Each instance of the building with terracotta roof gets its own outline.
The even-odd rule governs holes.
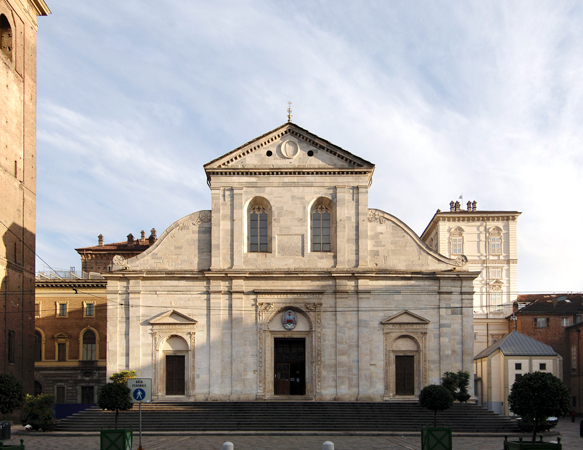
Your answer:
[[[154,227],[150,232],[150,236],[146,239],[146,233],[142,229],[139,239],[134,238],[133,234],[129,234],[126,241],[114,243],[105,244],[103,235],[98,235],[98,246],[86,247],[75,249],[81,255],[82,271],[86,273],[100,273],[107,272],[111,267],[115,256],[127,259],[131,258],[145,251],[156,242],[157,238]]]
[[[573,362],[570,339],[570,327],[583,322],[583,294],[579,293],[563,294],[542,294],[520,295],[514,305],[514,312],[509,317],[509,331],[516,330],[539,341],[549,345],[563,357],[563,366],[562,370],[563,380],[567,386],[571,386],[572,367]]]

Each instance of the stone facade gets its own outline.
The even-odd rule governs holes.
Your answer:
[[[478,211],[477,202],[467,202],[467,209],[463,209],[461,203],[452,201],[450,205],[450,210],[445,212],[438,210],[420,237],[428,246],[442,254],[454,258],[464,254],[468,261],[468,270],[481,272],[474,282],[475,291],[473,305],[474,327],[474,355],[483,350],[508,333],[508,326],[506,317],[512,313],[512,303],[517,299],[517,219],[521,213],[514,211]]]
[[[411,229],[391,214],[369,207],[367,198],[375,166],[290,122],[205,165],[212,201],[212,210],[196,212],[173,223],[148,250],[130,259],[115,256],[112,271],[104,274],[107,284],[108,375],[121,370],[136,370],[139,376],[153,378],[153,398],[160,400],[252,400],[298,398],[322,400],[373,401],[414,398],[425,385],[438,382],[444,371],[472,370],[473,348],[472,306],[475,280],[479,273],[468,270],[466,257],[449,258],[428,247]]]
[[[106,381],[106,350],[107,346],[106,321],[107,304],[105,295],[106,281],[100,277],[45,279],[37,276],[36,285],[35,316],[36,325],[34,339],[35,357],[34,370],[35,392],[55,395],[56,403],[96,403],[98,390]]]
[[[43,0],[1,0],[0,6],[0,84],[2,91],[0,98],[0,223],[0,321],[2,328],[0,335],[0,372],[12,373],[22,380],[27,391],[33,391],[34,282],[35,262],[36,176],[36,46],[37,16],[49,15],[50,11]]]

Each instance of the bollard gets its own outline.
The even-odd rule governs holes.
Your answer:
[[[323,445],[322,450],[334,450],[334,443],[330,441],[325,441]]]
[[[228,442],[224,442],[222,446],[222,450],[234,450],[234,444],[230,442],[226,441]]]

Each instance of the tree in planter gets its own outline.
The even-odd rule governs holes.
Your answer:
[[[508,399],[510,411],[523,417],[527,417],[532,419],[534,424],[533,430],[532,441],[534,443],[536,439],[536,433],[539,426],[550,416],[563,417],[569,413],[570,409],[570,393],[568,389],[561,380],[550,373],[542,372],[534,372],[525,374],[516,380],[512,386]]]
[[[0,373],[0,411],[4,417],[6,414],[10,414],[24,404],[25,400],[25,392],[23,384],[12,374]]]
[[[56,424],[55,415],[53,408],[54,407],[55,399],[53,395],[49,394],[40,394],[36,396],[28,394],[26,397],[25,404],[22,411],[23,412],[22,425],[31,425],[33,429],[52,430]]]
[[[468,390],[470,376],[469,372],[460,370],[456,373],[452,372],[445,372],[442,378],[442,385],[446,388],[452,393],[453,397],[461,402],[466,402],[470,397]]]
[[[452,394],[446,387],[439,385],[429,385],[422,389],[419,396],[419,403],[421,407],[434,411],[434,427],[438,426],[436,418],[437,411],[443,411],[449,409],[453,404],[454,399]]]
[[[132,370],[123,370],[125,371],[118,372],[111,375],[110,378],[111,382],[116,383],[127,384],[127,380],[130,379],[136,378],[136,371]]]
[[[124,411],[132,408],[133,404],[130,400],[130,390],[127,385],[119,382],[110,382],[103,386],[98,397],[98,405],[101,409],[113,411],[116,410],[115,421],[115,429],[117,429],[119,411]]]

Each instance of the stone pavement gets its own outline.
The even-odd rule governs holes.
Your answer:
[[[419,433],[375,435],[371,434],[363,435],[334,434],[302,435],[268,435],[255,433],[243,434],[200,434],[192,435],[175,433],[171,435],[150,434],[142,436],[142,446],[144,450],[221,450],[224,441],[232,442],[235,450],[321,450],[324,442],[329,440],[335,444],[335,450],[421,450],[421,445]],[[99,450],[99,436],[95,433],[58,433],[25,432],[21,427],[13,427],[12,439],[5,442],[5,444],[17,444],[21,438],[24,439],[26,450],[61,450],[65,449],[84,450]],[[502,450],[504,437],[500,435],[468,435],[453,434],[453,448],[462,450]],[[546,434],[545,441],[553,441],[560,435],[564,450],[583,449],[583,438],[579,437],[579,424],[582,418],[578,417],[574,424],[567,418],[561,419],[554,432]],[[133,450],[138,448],[138,436],[135,432]],[[524,439],[528,440],[531,436],[524,434]]]

